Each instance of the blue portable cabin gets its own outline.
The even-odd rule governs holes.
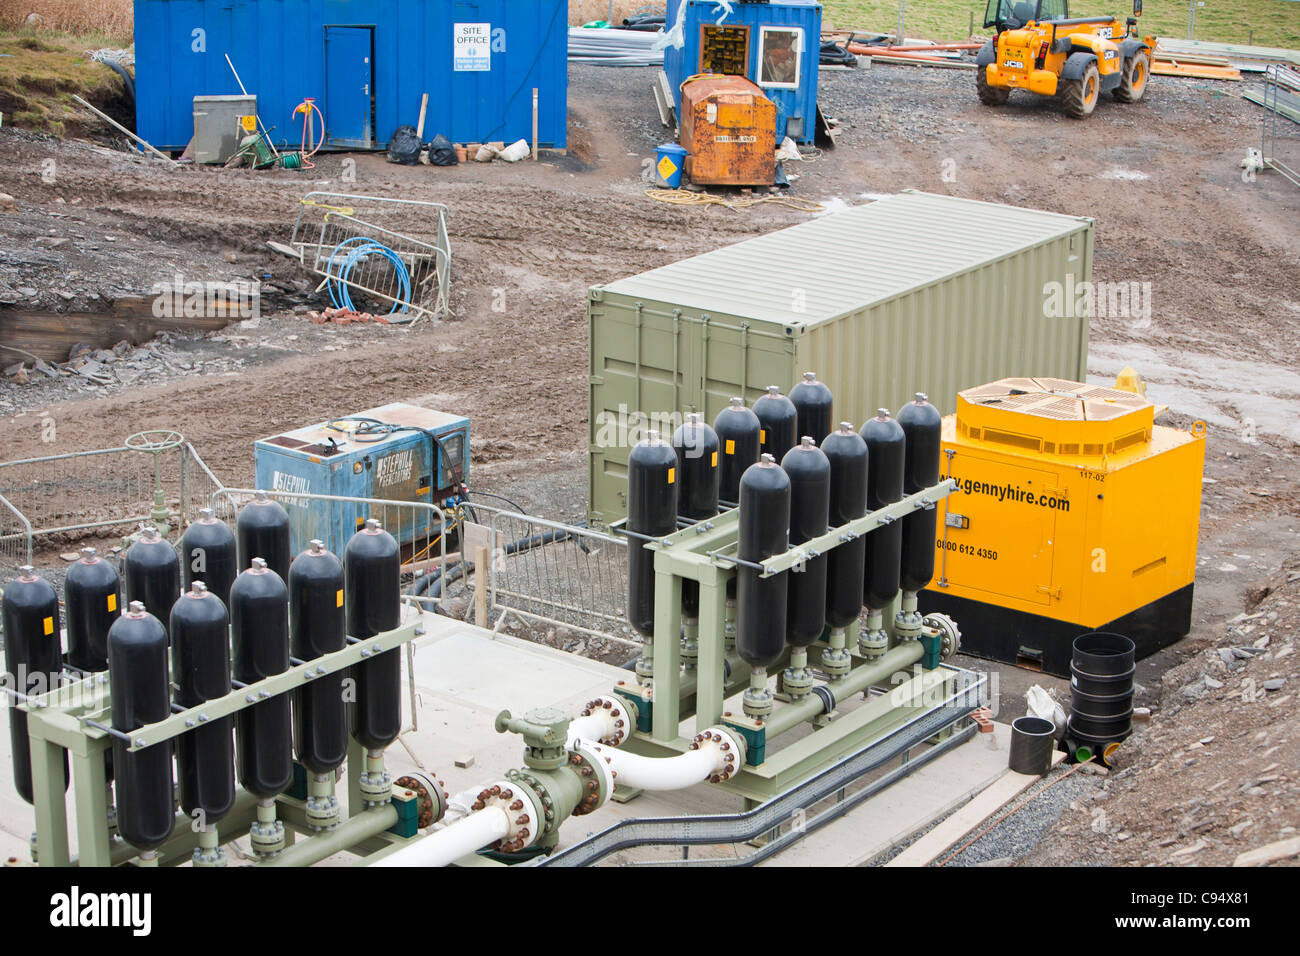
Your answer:
[[[241,92],[226,58],[227,53],[249,93],[257,96],[258,112],[277,146],[296,148],[302,139],[302,120],[292,112],[306,97],[313,97],[326,122],[325,149],[384,148],[399,125],[417,126],[422,94],[430,95],[424,130],[426,140],[439,133],[461,143],[532,139],[532,89],[538,88],[538,143],[544,147],[565,148],[567,117],[567,0],[135,0],[137,134],[160,149],[182,150],[194,135],[192,97]]]
[[[716,0],[667,0],[667,25],[674,26],[680,7],[685,3],[683,47],[665,49],[664,68],[677,113],[681,113],[681,84],[692,75],[711,72],[743,75],[759,86],[776,107],[776,137],[778,145],[786,134],[799,143],[812,143],[815,137],[822,8],[816,0],[788,0],[766,3],[748,3],[732,0],[730,13]]]

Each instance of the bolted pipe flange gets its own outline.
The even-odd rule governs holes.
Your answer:
[[[618,747],[625,741],[637,725],[638,715],[634,702],[621,698],[602,695],[587,702],[581,713],[582,717],[591,716],[601,711],[605,711],[611,730],[598,742],[613,747]]]
[[[327,829],[337,825],[340,821],[340,808],[334,793],[334,776],[332,772],[327,774],[312,775],[308,782],[308,796],[304,806],[308,826],[315,831]]]
[[[845,646],[846,636],[844,628],[831,628],[829,642],[830,646],[821,653],[821,667],[831,681],[841,680],[850,672],[852,664],[852,657]]]
[[[782,685],[792,699],[799,699],[809,694],[814,683],[812,672],[806,667],[795,668],[791,667],[784,671],[782,677]]]
[[[509,822],[506,836],[491,845],[491,849],[507,853],[517,852],[533,845],[547,828],[546,812],[540,795],[536,790],[538,784],[531,774],[511,770],[506,779],[491,784],[480,791],[474,805],[476,811],[494,807],[504,812]]]
[[[773,710],[773,695],[767,688],[757,689],[751,687],[746,689],[743,696],[742,703],[743,712],[748,716],[759,717],[770,715]]]
[[[648,642],[643,642],[642,651],[636,662],[635,671],[638,683],[644,687],[652,686],[654,669],[652,649]]]
[[[939,612],[935,612],[925,616],[922,620],[923,625],[939,633],[941,637],[941,643],[940,658],[947,661],[959,651],[961,644],[961,633],[956,623],[949,615]]]
[[[267,820],[258,820],[252,824],[249,833],[251,847],[254,853],[260,857],[272,856],[282,851],[286,846],[284,824],[280,821],[275,819]]]
[[[773,709],[773,696],[767,685],[767,676],[766,669],[762,667],[754,667],[751,671],[750,684],[743,694],[742,701],[743,712],[747,715],[753,717],[765,716],[771,713]]]
[[[916,610],[908,611],[900,610],[895,617],[894,625],[896,638],[900,643],[919,639],[923,629],[922,615]]]
[[[308,826],[312,829],[318,831],[328,829],[338,825],[340,821],[340,808],[336,796],[332,794],[321,796],[309,796],[305,803],[305,813]]]
[[[217,831],[214,826],[207,826],[200,831],[197,845],[192,854],[192,863],[194,867],[215,868],[221,868],[227,865],[226,857],[220,846]]]
[[[714,726],[696,734],[692,741],[691,749],[713,748],[717,757],[713,771],[708,778],[711,783],[726,783],[743,766],[746,752],[746,745],[743,737],[730,728],[721,726]]]
[[[697,667],[699,651],[698,632],[698,619],[684,617],[682,623],[682,631],[680,655],[684,669],[688,672],[692,671]]]
[[[571,753],[570,764],[573,770],[583,775],[583,795],[573,811],[574,817],[588,814],[603,806],[615,789],[615,782],[613,772],[610,768],[608,758],[603,758],[595,749],[585,742],[580,741]]]
[[[442,780],[434,780],[424,774],[410,773],[397,779],[394,785],[415,792],[417,799],[417,828],[426,829],[441,820],[445,816],[449,803],[449,798]]]
[[[861,631],[859,635],[859,651],[862,656],[870,660],[883,656],[888,651],[889,636],[883,625],[883,614],[881,610],[873,609],[868,613],[867,628]]]
[[[368,808],[380,806],[391,801],[392,781],[391,775],[384,770],[363,772],[359,779],[359,789],[363,800]]]

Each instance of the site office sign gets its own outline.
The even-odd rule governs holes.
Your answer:
[[[455,23],[454,28],[453,48],[454,52],[454,72],[491,71],[492,32],[490,23]]]

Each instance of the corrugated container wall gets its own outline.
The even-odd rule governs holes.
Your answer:
[[[771,384],[788,391],[805,371],[815,371],[835,392],[835,415],[859,426],[881,406],[895,410],[923,390],[944,413],[953,412],[958,390],[1010,376],[1086,378],[1088,317],[1055,306],[1092,273],[1093,221],[1089,219],[909,191],[589,290],[588,306],[590,357],[589,424],[589,520],[604,525],[625,516],[626,454],[647,426],[670,432],[683,413],[701,411],[709,423],[735,394],[750,404]]]
[[[765,95],[775,103],[777,116],[776,138],[778,143],[788,132],[797,142],[813,142],[815,131],[822,9],[820,3],[805,0],[765,3],[732,3],[730,13],[712,0],[667,0],[667,23],[673,25],[683,2],[687,4],[682,48],[669,47],[665,51],[664,67],[679,118],[681,114],[681,84],[692,75],[709,72],[742,74],[762,88]],[[711,63],[707,54],[701,59],[707,33],[718,27],[734,27],[743,38],[745,70],[726,66],[725,48],[719,55],[717,63]],[[783,55],[792,32],[800,43],[793,61]],[[788,129],[791,119],[796,121],[793,129]],[[716,42],[727,44],[724,36]]]
[[[532,138],[532,88],[539,88],[539,144],[559,149],[566,145],[567,91],[567,0],[149,0],[135,0],[137,133],[160,149],[183,149],[193,134],[192,97],[241,92],[224,56],[228,53],[249,92],[257,95],[260,116],[278,146],[297,147],[302,139],[302,124],[292,111],[306,97],[315,97],[329,133],[325,148],[383,148],[399,125],[417,125],[422,94],[429,93],[424,139],[442,133],[454,142],[510,141]]]

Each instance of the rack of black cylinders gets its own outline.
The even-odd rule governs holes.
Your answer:
[[[747,736],[746,766],[762,765],[767,741],[797,722],[812,722],[848,699],[859,682],[891,668],[947,681],[957,669],[941,664],[957,651],[960,635],[951,618],[917,613],[916,594],[932,577],[935,504],[955,490],[955,482],[939,473],[941,416],[920,393],[893,418],[886,409],[863,425],[836,421],[833,390],[810,371],[785,394],[779,385],[765,386],[749,408],[739,395],[719,411],[711,428],[696,411],[688,411],[671,438],[650,428],[640,434],[628,457],[627,519],[610,527],[629,541],[628,619],[643,645],[631,676],[614,690],[635,707],[637,744],[651,753],[678,745],[679,721],[691,715],[704,724],[721,721]],[[820,727],[833,749],[836,723],[832,716]],[[724,702],[743,689],[742,707],[724,711]],[[673,415],[643,412],[650,423],[671,420]],[[853,631],[865,607],[868,629]],[[898,614],[884,614],[897,601]]]
[[[420,613],[401,608],[400,550],[374,520],[357,532],[341,560],[317,543],[289,563],[287,515],[264,495],[233,533],[207,511],[175,546],[147,528],[127,551],[120,570],[87,548],[67,575],[62,616],[55,588],[28,566],[6,589],[1,602],[7,673],[20,675],[18,686],[7,686],[15,789],[36,811],[33,857],[42,865],[114,865],[177,860],[178,853],[216,860],[215,828],[221,825],[222,843],[248,833],[257,852],[260,822],[264,861],[277,854],[275,808],[308,777],[333,783],[335,771],[347,762],[349,819],[389,802],[381,753],[400,733],[400,652],[422,632]],[[71,783],[75,790],[78,856],[71,856],[64,794]],[[358,682],[355,702],[338,692],[348,674]],[[67,655],[60,653],[63,616],[67,622]],[[294,817],[293,827],[311,833],[310,802],[306,825]],[[178,812],[172,782],[180,783]],[[203,581],[205,566],[216,588]]]

